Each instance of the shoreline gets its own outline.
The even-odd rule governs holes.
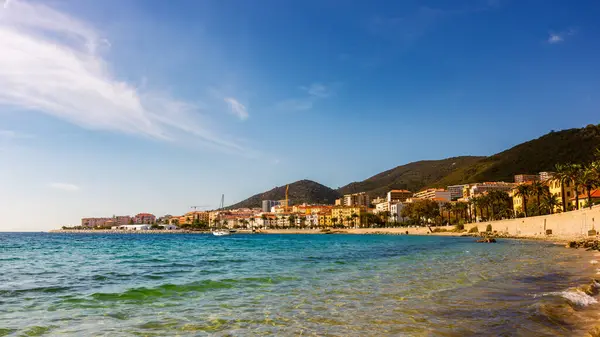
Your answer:
[[[398,235],[441,236],[464,237],[471,237],[475,238],[485,236],[485,232],[469,233],[465,230],[460,232],[453,231],[454,226],[446,226],[442,227],[434,227],[431,229],[440,229],[446,231],[438,232],[431,232],[427,227],[379,228],[363,228],[341,229],[333,229],[328,231],[324,231],[320,229],[274,229],[256,230],[253,234],[308,234],[313,235],[340,234],[363,235]],[[169,230],[66,230],[58,229],[60,230],[51,230],[46,233],[61,234],[166,234],[210,234],[211,231]],[[503,233],[491,233],[491,237],[508,239],[525,240],[548,241],[563,244],[572,241],[598,239],[598,236],[571,235],[544,235],[540,234],[532,235],[507,235]],[[252,234],[251,230],[237,230],[237,233],[232,233],[232,235],[239,234]]]

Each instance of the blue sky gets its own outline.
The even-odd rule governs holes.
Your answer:
[[[130,1],[4,1],[0,16],[0,230],[46,230],[65,224],[76,224],[83,216],[106,216],[144,212],[182,214],[193,205],[217,207],[223,192],[229,204],[270,188],[301,179],[312,179],[335,188],[411,161],[466,155],[490,155],[550,131],[598,123],[600,68],[600,5],[595,1],[528,1],[500,0],[428,1],[229,1]]]

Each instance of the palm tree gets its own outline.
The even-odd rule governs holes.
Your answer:
[[[352,213],[351,215],[353,226],[356,227],[356,218],[360,217],[355,213]]]
[[[531,186],[526,184],[521,184],[516,187],[515,197],[516,196],[522,197],[523,201],[523,210],[526,218],[528,216],[527,209],[527,197],[531,195]]]
[[[473,205],[474,221],[477,222],[477,207],[479,207],[480,203],[480,198],[478,197],[472,197],[471,200],[471,202]]]
[[[561,184],[561,193],[562,211],[565,212],[567,211],[567,203],[565,189],[565,183],[572,181],[569,173],[569,169],[568,165],[555,164],[557,165],[555,167],[556,171],[551,180],[552,182],[556,182]]]
[[[542,182],[538,181],[534,181],[531,185],[531,193],[536,196],[537,206],[537,211],[538,215],[541,215],[541,197],[544,195],[546,187]]]
[[[550,214],[554,214],[554,208],[558,207],[557,206],[561,205],[556,195],[552,194],[548,192],[544,194],[542,201],[542,205],[548,210]]]
[[[338,219],[337,217],[332,217],[331,219],[333,226],[333,228],[336,228],[336,226]]]
[[[579,195],[580,177],[582,174],[582,166],[579,164],[568,164],[569,168],[568,168],[571,180],[573,181],[574,185],[575,193],[576,205],[576,209],[579,209]]]
[[[600,184],[594,168],[590,165],[590,166],[586,167],[582,170],[580,175],[578,179],[578,183],[585,189],[587,193],[588,205],[592,209],[592,204],[591,191]]]
[[[442,206],[442,211],[445,211],[447,212],[448,216],[448,224],[450,224],[450,213],[453,207],[452,208],[452,204],[448,203],[444,203]],[[443,221],[443,212],[442,213],[442,223]]]
[[[346,227],[349,227],[350,221],[353,219],[349,216],[346,216],[345,219],[346,223]]]

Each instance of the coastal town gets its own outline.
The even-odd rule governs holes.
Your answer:
[[[336,200],[334,204],[295,204],[287,198],[280,200],[263,200],[260,208],[219,209],[215,210],[192,210],[182,215],[166,215],[158,217],[149,213],[140,213],[133,216],[126,215],[107,217],[81,219],[81,225],[62,229],[89,229],[123,231],[158,230],[175,231],[179,230],[206,231],[217,229],[246,230],[251,231],[275,229],[309,229],[316,230],[416,226],[463,225],[467,223],[518,218],[531,216],[561,213],[600,204],[600,191],[596,176],[583,174],[580,165],[570,165],[557,165],[557,171],[515,175],[513,182],[484,182],[448,186],[444,188],[428,188],[415,193],[402,189],[391,189],[384,195],[372,198],[365,192],[347,194]]]

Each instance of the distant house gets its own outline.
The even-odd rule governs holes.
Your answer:
[[[165,224],[160,226],[165,230],[176,230],[179,228],[175,225],[171,224]]]
[[[116,229],[123,230],[150,230],[150,225],[146,224],[135,224],[133,225],[124,225],[116,227],[116,228]],[[111,227],[114,229],[115,227]]]

